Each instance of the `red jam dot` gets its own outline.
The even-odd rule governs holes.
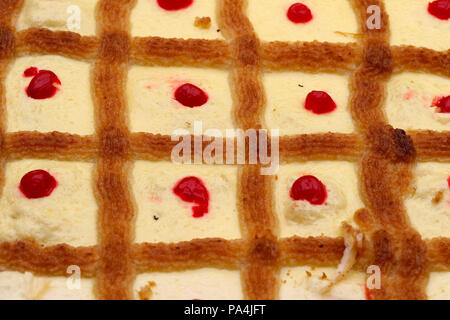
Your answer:
[[[186,83],[177,88],[175,92],[175,99],[183,105],[187,107],[196,107],[204,105],[208,100],[208,96],[203,90],[196,86],[189,83]]]
[[[307,96],[305,102],[305,109],[306,109],[316,114],[322,114],[329,113],[333,111],[337,108],[336,104],[330,96],[326,92],[322,91],[311,91]]]
[[[450,189],[450,175],[447,179],[447,181],[449,189]]]
[[[309,8],[305,5],[301,3],[296,3],[292,5],[291,5],[287,12],[287,15],[288,19],[294,23],[306,23],[310,21],[313,17],[311,12]]]
[[[439,113],[450,113],[450,96],[445,96],[447,97],[444,97],[436,99],[437,101],[433,104],[440,109]]]
[[[31,67],[27,69],[26,69],[23,74],[24,77],[31,77],[35,76],[38,72],[38,69],[35,67]]]
[[[193,0],[157,0],[158,5],[162,8],[169,11],[172,11],[184,9],[190,6],[193,2]]]
[[[196,204],[192,207],[193,217],[198,218],[203,216],[208,213],[209,201],[209,193],[203,182],[198,178],[193,176],[189,176],[184,178],[177,183],[173,189],[173,193],[186,202],[192,203]]]
[[[61,84],[59,79],[52,71],[44,70],[40,70],[33,78],[30,83],[26,90],[27,95],[31,98],[36,99],[45,99],[53,97],[57,91],[57,87],[55,87],[55,84]]]
[[[321,181],[315,177],[311,175],[306,175],[297,179],[293,184],[290,191],[290,197],[294,200],[305,200],[314,205],[322,205],[327,198],[327,193],[325,185]]]
[[[24,195],[29,199],[33,199],[46,197],[50,195],[57,185],[55,178],[46,171],[42,170],[35,170],[29,172],[23,176],[20,182],[19,188]]]
[[[437,1],[430,2],[428,5],[428,12],[435,17],[442,20],[448,20],[450,17],[450,0],[435,0]]]

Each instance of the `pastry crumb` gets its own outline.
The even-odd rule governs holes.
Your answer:
[[[140,300],[150,300],[151,297],[153,293],[152,291],[152,287],[156,286],[156,283],[153,281],[149,281],[146,285],[139,290],[138,293]]]
[[[206,29],[210,28],[211,24],[211,18],[209,17],[196,17],[195,19],[194,26],[199,28]]]
[[[432,200],[432,203],[436,205],[440,203],[442,201],[444,193],[441,189],[440,191],[438,191],[435,195]]]

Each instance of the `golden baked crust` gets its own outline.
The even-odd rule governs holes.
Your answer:
[[[242,129],[263,127],[262,121],[265,99],[260,77],[263,69],[340,72],[351,70],[351,111],[357,126],[356,134],[307,134],[280,138],[280,156],[282,163],[316,159],[344,159],[360,163],[361,191],[366,208],[355,213],[355,219],[364,235],[364,246],[358,249],[356,268],[361,269],[373,264],[381,266],[382,289],[370,292],[373,299],[426,299],[425,288],[430,270],[450,270],[450,238],[423,239],[410,225],[402,201],[411,183],[411,169],[416,161],[450,161],[450,132],[417,131],[405,133],[388,125],[382,110],[385,97],[384,83],[391,73],[412,70],[450,76],[450,53],[406,46],[389,47],[389,20],[381,0],[352,0],[353,5],[358,16],[362,41],[358,44],[260,42],[244,12],[245,0],[220,0],[219,13],[221,30],[228,40],[165,39],[156,37],[131,38],[129,32],[129,15],[135,0],[100,0],[97,8],[98,36],[83,36],[70,32],[31,29],[15,32],[14,23],[22,5],[23,0],[1,0],[0,5],[0,138],[1,143],[0,184],[3,184],[5,162],[12,159],[31,158],[72,159],[96,162],[96,194],[99,205],[99,245],[91,247],[73,247],[63,244],[45,248],[31,241],[0,243],[0,268],[49,275],[63,275],[68,264],[80,265],[83,277],[97,277],[97,296],[102,299],[129,299],[133,298],[132,283],[137,272],[162,271],[204,267],[218,267],[241,270],[245,297],[249,299],[278,299],[280,267],[302,265],[337,266],[345,248],[343,238],[312,237],[306,238],[295,237],[280,239],[272,198],[273,177],[259,175],[260,165],[245,165],[239,168],[240,189],[237,196],[243,240],[200,239],[174,244],[133,244],[135,209],[131,199],[128,180],[130,163],[135,159],[168,160],[173,144],[168,136],[130,132],[127,126],[127,108],[125,96],[126,75],[129,64],[154,65],[188,65],[231,69],[235,101],[234,121]],[[6,133],[4,121],[5,99],[4,80],[7,66],[15,57],[32,54],[56,54],[93,63],[93,89],[95,105],[96,133],[92,136],[81,136],[58,132],[47,133],[31,132]],[[376,4],[382,8],[382,26],[379,31],[366,28],[366,7]]]

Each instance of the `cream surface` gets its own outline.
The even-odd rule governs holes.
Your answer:
[[[46,28],[51,30],[66,31],[70,31],[78,33],[82,35],[94,35],[96,31],[96,27],[95,10],[98,0],[26,0],[17,22],[17,29],[21,30],[31,28]]]
[[[6,101],[7,131],[11,132],[20,131],[37,131],[44,132],[59,131],[85,135],[94,133],[94,109],[91,94],[90,65],[87,63],[52,55],[34,56],[17,58],[11,65],[6,77],[5,85],[6,89]],[[34,99],[27,96],[26,89],[33,77],[23,77],[24,71],[30,67],[35,67],[41,70],[49,70],[55,73],[61,83],[57,92],[53,97],[46,99]]]
[[[440,131],[449,130],[450,120],[450,114],[446,113],[439,113],[436,107],[432,107],[434,98],[450,95],[450,79],[430,74],[404,72],[399,74],[393,75],[387,83],[387,97],[385,105],[385,111],[388,121],[392,126],[408,130],[419,129],[426,129]]]
[[[79,288],[73,287],[73,285],[68,283],[69,278],[61,277],[56,277],[34,276],[31,272],[20,273],[22,272],[4,271],[0,273],[0,300],[90,300],[95,299],[94,292],[94,279],[80,279]]]
[[[133,171],[133,178],[134,194],[137,206],[136,237],[136,242],[171,242],[186,241],[198,238],[217,237],[228,239],[240,238],[240,231],[236,200],[237,186],[237,168],[229,166],[189,165],[180,165],[167,162],[156,162],[136,161]],[[182,201],[172,190],[178,181],[187,176],[196,176],[202,180],[209,192],[210,199],[209,206],[209,212],[201,218],[192,218],[192,203]]]
[[[243,299],[243,295],[241,287],[240,271],[205,268],[201,269],[190,270],[179,272],[169,272],[165,273],[161,272],[147,273],[138,275],[134,286],[135,294],[135,299],[139,298],[138,293],[149,281],[153,281],[156,285],[152,287],[152,295],[149,299],[193,300],[191,299],[228,300]]]
[[[311,162],[281,165],[276,183],[275,194],[276,209],[279,218],[281,237],[287,237],[295,235],[306,237],[323,235],[331,237],[342,236],[342,222],[353,223],[353,216],[356,210],[364,207],[359,195],[356,164],[343,161],[315,161]],[[290,190],[293,182],[298,178],[305,175],[312,175],[319,179],[326,186],[329,196],[324,205],[313,206],[308,203],[299,204],[305,201],[293,201],[290,195]]]
[[[358,27],[354,11],[350,5],[350,2],[345,0],[323,0],[319,1],[309,0],[303,0],[300,2],[309,7],[314,18],[307,23],[302,23],[296,24],[290,21],[286,15],[290,6],[296,2],[291,0],[281,0],[277,1],[269,0],[249,0],[248,5],[247,14],[259,38],[264,41],[312,41],[317,40],[323,42],[353,42],[357,41]]]
[[[409,218],[414,228],[420,232],[424,238],[440,237],[450,237],[450,231],[448,227],[450,224],[450,189],[447,180],[450,175],[450,163],[438,163],[430,162],[428,163],[419,163],[415,169],[414,175],[415,177],[413,193],[405,200],[405,204]]]
[[[324,293],[320,291],[330,283],[329,279],[335,274],[337,268],[315,268],[303,267],[283,268],[281,271],[281,278],[280,299],[285,300],[320,300],[324,299],[341,300],[361,300],[365,299],[365,275],[363,272],[351,271],[340,281],[335,284],[328,292]],[[326,279],[322,279],[324,274],[326,275]]]
[[[130,126],[132,131],[158,133],[171,135],[177,129],[184,129],[193,134],[194,121],[201,121],[203,130],[211,128],[218,129],[225,135],[225,129],[233,129],[232,101],[228,79],[227,71],[208,69],[201,69],[186,67],[152,67],[132,66],[129,72],[127,93],[130,113]],[[209,99],[204,105],[192,108],[186,107],[179,103],[174,97],[175,89],[186,83],[190,83],[200,88],[208,94]]]
[[[173,11],[168,11],[163,9],[158,5],[156,0],[138,0],[131,14],[131,32],[132,36],[137,36],[141,37],[150,36],[156,36],[166,38],[185,38],[183,39],[193,38],[210,39],[223,38],[222,33],[217,31],[218,29],[216,1],[206,0],[195,0],[192,5],[184,9]],[[209,17],[211,20],[211,26],[205,29],[194,26],[195,18]]]
[[[441,20],[429,14],[427,8],[430,0],[397,0],[393,1],[385,1],[386,10],[389,16],[389,21],[391,33],[391,45],[410,45],[418,47],[424,47],[440,51],[447,50],[450,48],[450,25],[449,21]]]
[[[431,272],[426,292],[429,300],[450,300],[450,272]]]
[[[65,243],[75,246],[84,246],[97,244],[97,205],[94,195],[92,182],[93,164],[87,163],[42,160],[20,160],[6,163],[5,184],[0,201],[0,241],[11,241],[19,239],[33,239],[42,245],[54,245],[60,243]],[[59,183],[50,196],[37,199],[29,199],[24,196],[18,187],[23,176],[30,171],[39,169],[47,170]]]
[[[263,79],[267,100],[265,114],[265,119],[267,127],[273,129],[280,129],[280,135],[289,135],[309,133],[319,133],[330,132],[349,133],[354,131],[354,127],[348,106],[349,98],[348,77],[343,75],[325,74],[314,74],[298,72],[274,72],[264,74]],[[332,112],[325,114],[316,114],[304,108],[305,99],[310,91],[324,91],[328,93],[336,104],[337,108]]]

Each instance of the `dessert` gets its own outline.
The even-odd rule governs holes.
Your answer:
[[[234,128],[232,110],[232,97],[231,99],[227,72],[222,70],[190,68],[186,67],[156,67],[132,66],[128,72],[127,93],[129,104],[130,129],[135,132],[147,132],[171,135],[175,128],[183,128],[193,133],[195,121],[201,121],[203,131],[213,127],[223,131],[228,128]],[[193,96],[191,90],[185,90],[192,86],[197,93],[197,97]]]
[[[270,128],[280,128],[280,135],[291,135],[309,133],[324,133],[328,132],[351,133],[355,130],[351,115],[349,108],[349,88],[348,77],[343,75],[324,73],[286,72],[268,72],[263,75],[263,83],[265,88],[267,101],[265,113],[265,117],[266,125]],[[314,97],[313,92],[322,92],[329,97],[329,103],[316,103],[325,109],[314,111]],[[306,105],[307,97],[312,97],[311,105]],[[329,104],[331,106],[323,107]]]
[[[21,57],[12,62],[4,83],[6,92],[6,128],[7,132],[30,131],[48,132],[57,131],[86,135],[94,133],[94,117],[93,104],[90,87],[90,66],[88,62],[78,61],[54,55]],[[32,91],[32,86],[39,78],[41,83],[36,83],[41,88],[36,88]],[[47,91],[45,89],[46,74],[49,81]],[[36,68],[37,74],[33,75],[29,68]],[[24,74],[28,69],[28,75]]]
[[[39,0],[0,0],[0,129],[2,145],[0,176],[0,298],[51,299],[450,299],[450,278],[448,221],[450,141],[448,126],[450,86],[448,0],[371,0],[276,1],[266,0]],[[205,141],[230,129],[279,130],[280,137],[267,142],[273,155],[279,145],[280,167],[273,175],[260,174],[266,163],[259,157],[259,162],[191,164],[173,162],[174,132],[196,135],[195,122],[201,122]]]
[[[386,1],[386,10],[390,17],[391,31],[391,45],[409,45],[428,48],[440,51],[446,51],[450,45],[450,38],[443,36],[450,31],[450,27],[448,23],[448,2],[444,1],[423,1],[419,0],[407,1],[404,0],[400,1]],[[439,3],[439,6],[447,7],[447,14],[443,14],[439,15],[440,10],[436,8]]]
[[[148,242],[155,243],[159,242],[174,243],[193,239],[210,238],[239,239],[241,236],[237,206],[235,195],[237,191],[237,172],[236,168],[223,165],[218,167],[206,165],[182,165],[169,162],[158,162],[138,161],[134,164],[133,175],[133,186],[136,205],[136,242]]]
[[[443,131],[447,130],[450,119],[450,115],[445,112],[445,107],[438,109],[439,102],[442,98],[442,106],[445,98],[450,93],[450,78],[436,75],[409,72],[405,72],[397,75],[393,75],[387,84],[387,99],[385,109],[388,120],[393,126],[407,130],[430,130]]]
[[[344,43],[357,41],[358,25],[355,14],[349,1],[315,1],[311,0],[301,1],[296,1],[284,0],[280,1],[260,0],[248,0],[247,13],[258,37],[264,41],[313,41],[344,42]]]
[[[12,161],[7,164],[5,170],[5,178],[0,205],[1,210],[0,235],[1,241],[26,240],[34,240],[43,245],[49,246],[64,243],[75,246],[82,246],[95,245],[97,241],[96,221],[98,208],[94,194],[94,189],[92,185],[94,165],[89,163],[48,160],[25,160]]]

